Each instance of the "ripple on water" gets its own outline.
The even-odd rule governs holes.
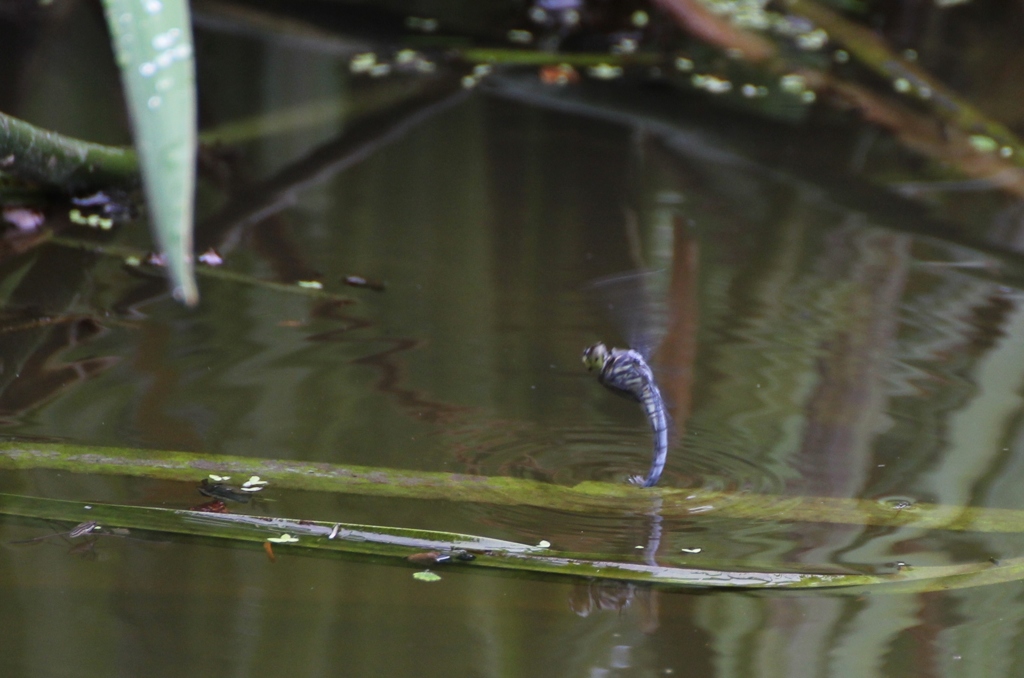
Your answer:
[[[647,472],[651,457],[651,435],[646,429],[609,423],[583,427],[546,427],[521,423],[488,421],[448,429],[444,434],[451,439],[448,444],[466,472],[526,478],[568,485],[586,481],[626,482],[629,477]],[[666,487],[687,487],[729,492],[745,491],[763,493],[781,492],[783,484],[776,475],[745,454],[741,443],[704,431],[677,441],[670,450],[666,469],[659,484]]]
[[[651,435],[646,429],[608,423],[585,427],[550,427],[520,422],[471,421],[445,430],[446,446],[453,451],[464,472],[515,477],[566,485],[589,481],[625,483],[630,476],[646,472],[650,461]],[[494,506],[482,504],[462,507],[484,524],[502,529],[500,535],[519,540],[549,540],[555,548],[580,551],[643,555],[650,545],[655,522],[648,515],[594,514],[564,512],[521,506]],[[738,443],[702,430],[673,446],[660,486],[683,487],[728,492],[776,493],[782,490],[782,482],[767,469],[744,457]],[[692,521],[656,522],[662,537],[674,539],[705,532],[708,521],[716,522],[714,516],[703,516],[698,524]]]

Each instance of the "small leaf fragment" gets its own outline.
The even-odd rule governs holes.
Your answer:
[[[294,543],[299,541],[298,537],[294,537],[291,535],[286,533],[278,537],[271,537],[266,540],[268,542],[284,544],[285,543]]]
[[[424,571],[413,573],[413,578],[420,581],[429,582],[435,582],[441,580],[441,576],[428,570]]]

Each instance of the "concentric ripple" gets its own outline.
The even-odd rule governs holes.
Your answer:
[[[647,473],[651,458],[651,433],[645,428],[604,423],[590,426],[548,428],[538,425],[492,421],[447,429],[446,435],[458,461],[467,472],[525,478],[570,485],[585,481],[624,482],[632,476]],[[782,491],[782,482],[772,472],[747,456],[737,443],[707,431],[692,431],[690,435],[682,435],[671,448],[660,486],[769,493]]]
[[[547,427],[542,424],[487,421],[468,423],[445,430],[446,446],[453,450],[462,472],[517,477],[565,485],[589,481],[625,483],[629,477],[646,472],[650,461],[651,435],[645,428],[613,425]],[[488,534],[528,542],[548,541],[557,549],[607,554],[639,560],[680,556],[682,546],[714,547],[723,554],[779,549],[778,536],[758,534],[753,545],[744,531],[751,528],[720,521],[712,512],[696,520],[664,521],[655,514],[638,514],[569,512],[526,506],[463,504],[458,508]],[[660,486],[698,488],[729,492],[778,492],[782,483],[767,470],[743,457],[743,450],[730,441],[705,431],[695,431],[673,445]]]

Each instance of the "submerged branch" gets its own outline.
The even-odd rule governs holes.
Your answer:
[[[0,469],[47,469],[88,474],[107,474],[195,482],[209,474],[256,474],[280,488],[396,498],[438,500],[512,506],[525,506],[583,514],[630,516],[650,513],[655,502],[662,518],[691,519],[698,515],[732,519],[785,522],[809,522],[856,525],[908,526],[920,529],[1014,533],[1024,532],[1024,511],[1005,509],[883,502],[873,500],[732,493],[700,489],[636,488],[626,484],[586,482],[570,487],[517,478],[414,471],[308,462],[122,448],[104,448],[52,443],[0,442]]]

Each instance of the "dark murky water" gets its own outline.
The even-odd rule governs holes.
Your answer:
[[[678,322],[666,329],[660,353],[677,436],[662,484],[722,490],[1024,509],[1021,385],[1024,381],[1024,313],[1013,262],[917,234],[932,227],[927,210],[897,202],[885,191],[799,169],[819,135],[869,135],[868,131],[782,127],[693,107],[676,112],[676,133],[639,135],[586,101],[608,95],[598,86],[561,96],[512,79],[469,97],[360,164],[301,191],[295,203],[243,233],[224,251],[229,269],[268,279],[318,278],[356,301],[339,306],[233,281],[204,279],[199,310],[186,311],[163,294],[163,284],[125,271],[120,262],[50,246],[2,265],[8,306],[67,317],[46,330],[1,336],[4,436],[409,469],[507,475],[567,484],[588,480],[620,481],[647,468],[651,437],[637,408],[603,390],[578,362],[581,349],[599,338],[621,343],[625,331],[587,299],[588,281],[642,264],[665,272],[662,302]],[[451,572],[434,585],[414,581],[408,567],[285,556],[272,565],[262,553],[190,544],[106,540],[84,549],[52,541],[0,549],[4,676],[265,676],[377,675],[468,676],[1018,676],[1022,611],[1020,583],[925,594],[771,596],[714,592],[656,592],[628,586],[584,586]],[[656,561],[689,550],[754,568],[797,564],[883,572],[896,561],[931,566],[1020,555],[1018,536],[722,519],[711,513],[686,521],[665,521]],[[275,515],[460,531],[583,551],[625,554],[648,545],[650,522],[534,510],[271,491],[264,510]],[[204,127],[332,96],[359,99],[343,61],[256,40],[199,35]],[[62,70],[62,35],[79,33],[64,22],[29,53],[26,82],[11,106],[38,124],[108,142],[125,141],[117,113],[85,124],[68,102],[117,106],[113,73],[78,79]],[[201,501],[191,484],[40,472],[0,475],[0,490],[48,497],[185,507]],[[338,121],[245,146],[244,172],[266,177],[337,133]],[[50,528],[5,518],[0,541],[24,540]],[[343,287],[348,274],[387,281],[385,293]],[[1013,242],[1014,211],[1008,207],[993,244]],[[630,111],[635,124],[665,119],[653,109]],[[118,238],[143,245],[149,236],[135,224]],[[846,157],[817,158],[841,178]],[[755,145],[732,131],[763,124]],[[222,72],[241,65],[259,77],[226,79]],[[203,209],[213,214],[218,198],[206,194]]]

